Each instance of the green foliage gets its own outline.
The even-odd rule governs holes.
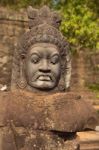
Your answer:
[[[86,85],[88,89],[92,91],[95,95],[95,98],[98,99],[99,99],[99,83],[95,83],[91,84],[88,84]]]
[[[99,114],[99,110],[97,110],[98,115]]]
[[[96,13],[91,10],[87,5],[86,0],[69,0],[71,1],[67,1],[67,3],[65,5],[61,7],[61,11],[63,18],[64,18],[61,26],[61,30],[63,33],[67,38],[72,45],[73,47],[74,45],[75,49],[89,48],[95,51],[95,50],[99,50],[99,20]]]
[[[89,86],[87,87],[93,91],[97,92],[98,91],[99,93],[99,84],[97,83],[93,84],[87,85]]]

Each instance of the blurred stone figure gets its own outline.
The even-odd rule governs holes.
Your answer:
[[[29,29],[22,37],[15,51],[13,61],[12,77],[11,86],[11,91],[1,93],[0,98],[0,105],[3,106],[0,110],[0,150],[79,150],[79,140],[76,134],[77,131],[81,131],[87,129],[94,129],[96,125],[97,121],[96,115],[91,105],[76,94],[70,92],[66,94],[66,90],[70,87],[71,67],[71,62],[68,42],[65,41],[65,39],[59,30],[61,20],[57,13],[52,11],[46,6],[43,6],[40,10],[34,9],[31,7],[28,8]]]

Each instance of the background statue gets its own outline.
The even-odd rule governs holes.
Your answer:
[[[81,131],[87,129],[93,129],[96,125],[96,116],[95,112],[91,106],[88,102],[81,100],[83,99],[75,94],[69,93],[65,93],[66,89],[69,88],[70,84],[71,68],[71,63],[68,44],[61,33],[58,29],[61,21],[57,14],[55,12],[51,12],[48,7],[44,6],[39,10],[29,7],[28,11],[29,23],[29,31],[25,33],[19,43],[14,55],[12,75],[11,89],[12,91],[5,93],[0,94],[0,105],[4,107],[0,111],[0,150],[79,150],[79,144],[76,132]]]

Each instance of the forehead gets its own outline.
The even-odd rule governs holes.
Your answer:
[[[38,43],[34,44],[34,45],[30,47],[29,52],[30,54],[35,53],[59,53],[58,47],[56,45],[48,43]]]

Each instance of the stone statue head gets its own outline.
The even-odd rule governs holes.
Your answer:
[[[13,64],[12,78],[12,82],[11,85],[12,89],[17,88],[33,90],[50,91],[65,91],[69,86],[70,81],[71,65],[70,57],[69,52],[69,48],[68,44],[63,36],[59,30],[59,28],[61,20],[57,13],[55,12],[50,11],[50,10],[47,6],[43,6],[40,10],[34,9],[31,7],[28,8],[29,27],[29,31],[27,31],[22,37],[15,51],[14,59]]]

